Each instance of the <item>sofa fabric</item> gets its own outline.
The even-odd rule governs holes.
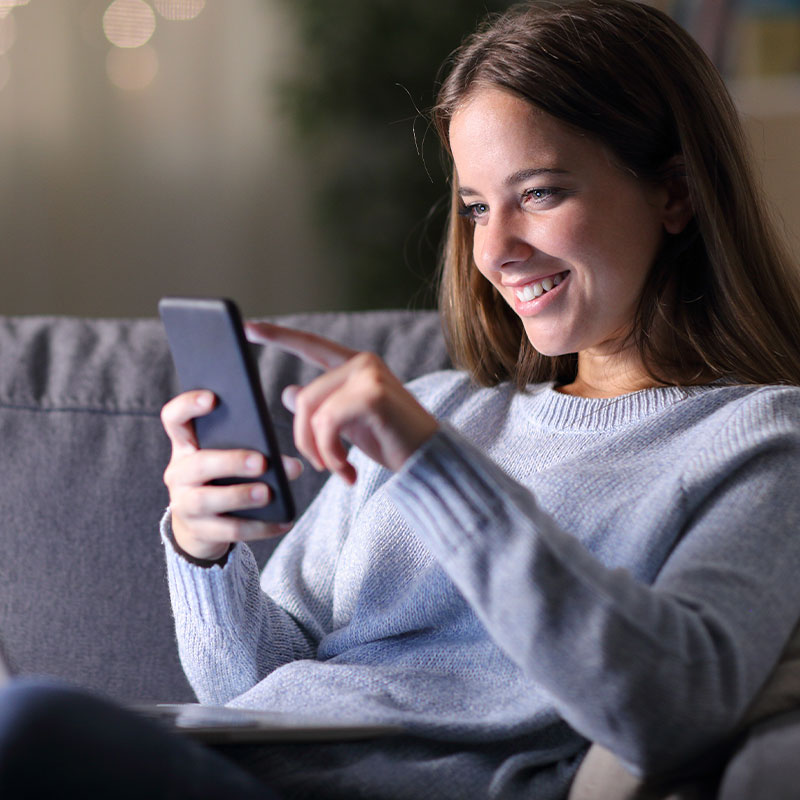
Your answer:
[[[178,391],[162,325],[158,320],[99,320],[80,318],[0,317],[0,529],[4,575],[0,585],[0,641],[13,667],[24,673],[53,675],[124,702],[195,700],[178,663],[158,523],[169,498],[161,479],[171,451],[159,417],[161,406]],[[449,365],[437,315],[427,312],[386,312],[294,315],[272,320],[323,334],[351,346],[380,353],[395,372],[406,380]],[[289,383],[304,383],[319,372],[294,357],[268,347],[257,349],[262,380],[282,449],[291,454],[291,417],[278,402],[281,389]],[[325,478],[309,468],[293,487],[299,510],[305,507]],[[265,562],[275,542],[262,542],[253,547],[261,565]]]
[[[796,800],[800,792],[800,710],[776,716],[755,725],[732,758],[721,783],[717,800]]]

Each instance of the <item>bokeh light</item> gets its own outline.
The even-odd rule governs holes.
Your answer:
[[[8,15],[0,19],[0,54],[6,54],[13,46],[17,37],[17,26],[13,15]]]
[[[152,8],[143,0],[115,0],[107,9],[103,17],[103,30],[108,40],[117,47],[124,48],[136,48],[145,45],[153,35],[156,25],[156,19]]]
[[[30,0],[0,0],[0,19],[8,16],[11,11],[17,6],[27,5]]]
[[[154,0],[153,4],[160,15],[166,19],[179,21],[195,19],[205,7],[205,0]]]
[[[106,58],[106,71],[109,81],[118,88],[132,91],[144,89],[152,83],[159,70],[159,60],[156,51],[148,45],[155,32],[157,24],[156,11],[163,19],[179,21],[195,19],[205,8],[207,0],[104,0],[95,0],[85,4],[80,19],[80,28],[87,43],[95,47],[107,47],[106,41],[113,45]],[[0,90],[6,85],[11,75],[10,61],[6,56],[15,44],[18,37],[17,21],[13,12],[16,7],[29,5],[30,0],[0,0]],[[105,6],[101,25],[97,24],[97,13]]]
[[[158,71],[159,65],[156,52],[149,44],[135,48],[111,48],[107,54],[106,63],[107,75],[112,84],[121,89],[131,91],[138,91],[144,89],[152,83]]]

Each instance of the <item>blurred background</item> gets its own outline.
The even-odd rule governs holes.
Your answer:
[[[430,307],[447,187],[438,144],[426,121],[438,66],[484,13],[508,7],[507,0],[151,0],[0,0],[0,244],[2,255],[0,313],[153,316],[158,298],[165,294],[225,295],[237,298],[246,314],[370,308]],[[652,0],[693,32],[723,70],[743,114],[770,197],[785,221],[787,235],[800,253],[800,0]]]

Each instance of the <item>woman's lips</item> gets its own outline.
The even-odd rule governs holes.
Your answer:
[[[512,288],[516,308],[519,313],[530,313],[539,310],[555,298],[562,290],[569,277],[569,270],[545,278]]]

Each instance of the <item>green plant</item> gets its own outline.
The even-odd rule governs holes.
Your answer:
[[[288,115],[296,144],[313,174],[312,194],[315,222],[324,236],[331,261],[322,268],[335,270],[345,283],[348,308],[426,307],[434,303],[432,288],[444,220],[448,183],[439,146],[424,114],[433,101],[435,80],[440,64],[487,12],[504,10],[510,0],[344,0],[287,0],[287,7],[294,16],[302,47],[302,68],[279,88],[283,111]]]

